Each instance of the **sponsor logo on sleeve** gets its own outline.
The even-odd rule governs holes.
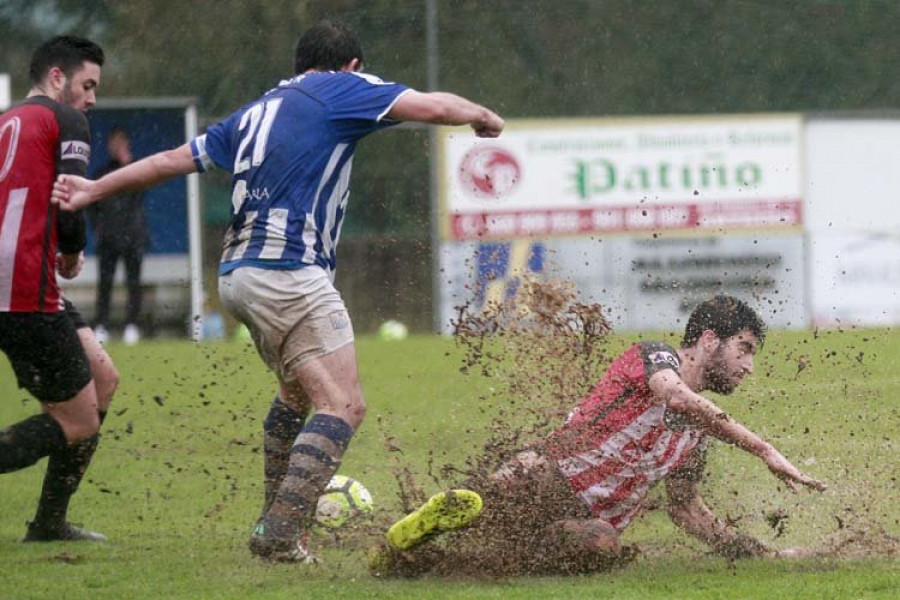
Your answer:
[[[65,141],[61,143],[60,160],[70,160],[72,159],[81,161],[87,164],[90,160],[91,152],[90,145],[86,142],[74,140],[75,141]]]
[[[657,351],[649,355],[649,359],[652,364],[659,365],[669,365],[675,369],[679,369],[680,365],[677,357],[672,353],[668,351]]]

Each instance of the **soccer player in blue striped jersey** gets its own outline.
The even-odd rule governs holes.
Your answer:
[[[424,93],[362,73],[363,53],[358,37],[343,25],[323,22],[309,29],[299,40],[295,55],[295,75],[183,146],[145,158],[93,182],[73,176],[59,177],[52,196],[65,209],[76,210],[118,192],[148,187],[179,175],[220,167],[233,173],[231,223],[226,234],[219,274],[219,293],[225,307],[250,330],[259,354],[278,378],[279,389],[265,422],[266,494],[264,509],[249,544],[253,554],[275,560],[308,562],[312,559],[305,542],[318,497],[339,465],[353,434],[364,418],[365,406],[358,375],[352,326],[340,295],[333,286],[337,244],[348,201],[351,165],[356,143],[370,133],[402,121],[470,126],[478,137],[498,137],[505,122],[491,110],[456,95],[442,92]]]

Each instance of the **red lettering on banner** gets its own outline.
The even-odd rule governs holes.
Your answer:
[[[484,213],[452,214],[450,225],[451,237],[455,240],[622,232],[720,229],[725,228],[761,228],[795,227],[802,224],[803,208],[801,200],[772,202],[761,201],[705,203],[600,207],[586,209],[534,210]]]
[[[517,227],[517,216],[514,214],[509,214],[503,215],[492,216],[488,218],[488,230],[492,235],[499,236],[513,236],[518,234]]]

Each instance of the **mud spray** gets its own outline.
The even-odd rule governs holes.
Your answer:
[[[473,527],[437,537],[406,553],[394,553],[384,571],[396,576],[500,576],[581,572],[605,569],[635,556],[629,548],[618,554],[573,552],[571,542],[551,526],[556,520],[585,516],[583,507],[571,496],[564,481],[544,469],[514,487],[491,480],[490,475],[530,444],[537,441],[561,424],[577,399],[584,395],[596,382],[608,362],[606,343],[610,329],[602,305],[579,302],[573,283],[560,280],[524,280],[514,298],[499,304],[491,304],[477,312],[462,306],[454,323],[454,335],[463,352],[462,372],[490,379],[493,397],[487,401],[494,410],[484,446],[461,464],[448,464],[432,470],[428,476],[442,489],[461,487],[478,491],[485,500],[485,511]],[[403,510],[410,512],[428,498],[408,467],[396,469]]]
[[[493,482],[489,476],[513,456],[561,424],[576,402],[597,382],[611,358],[607,345],[610,328],[601,305],[581,303],[570,281],[524,281],[511,301],[490,305],[477,312],[462,306],[455,322],[455,336],[463,351],[462,372],[490,378],[494,397],[491,405],[495,411],[484,447],[461,464],[430,465],[427,477],[441,489],[460,487],[477,490],[485,500],[484,515],[470,528],[436,537],[407,552],[393,553],[375,569],[376,574],[407,577],[425,575],[487,577],[550,574],[570,574],[605,570],[631,561],[639,552],[634,548],[625,548],[619,553],[585,553],[548,526],[558,519],[587,517],[562,480],[542,473],[515,488]],[[837,559],[900,556],[900,541],[887,533],[881,525],[866,518],[865,508],[836,517],[834,530],[826,533],[812,547],[821,559]],[[395,472],[402,509],[408,514],[428,498],[423,486],[409,466],[398,462]],[[791,523],[789,513],[774,511],[761,516],[777,539]],[[649,559],[672,554],[672,543],[642,546],[640,552]],[[646,510],[660,508],[662,501],[649,499]]]

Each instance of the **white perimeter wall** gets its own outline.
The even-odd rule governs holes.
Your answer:
[[[806,161],[805,220],[808,241],[807,272],[809,279],[811,324],[818,326],[900,325],[900,116],[893,118],[829,118],[811,117],[807,120],[805,152]]]

